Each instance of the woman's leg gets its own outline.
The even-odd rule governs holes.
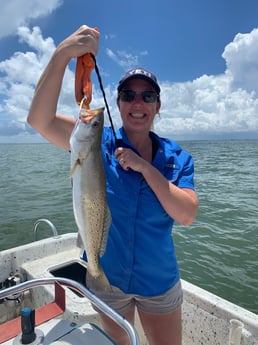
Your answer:
[[[149,345],[182,345],[182,334],[181,311],[181,306],[173,312],[162,314],[151,314],[138,310],[139,316],[146,336],[149,342]]]
[[[100,314],[101,323],[104,330],[116,343],[118,345],[129,345],[130,343],[127,333],[115,322],[106,315],[104,314]],[[134,323],[135,311],[135,307],[131,306],[129,310],[128,310],[122,315],[133,325]]]

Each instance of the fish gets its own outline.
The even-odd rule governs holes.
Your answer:
[[[71,169],[70,173],[72,181],[73,211],[78,230],[78,235],[82,242],[83,247],[86,251],[87,257],[87,264],[86,285],[97,290],[112,290],[109,282],[100,263],[100,258],[105,252],[108,236],[109,229],[112,221],[111,213],[107,203],[106,190],[106,181],[104,167],[101,150],[101,141],[104,122],[104,108],[94,109],[81,108],[80,113],[70,138],[71,160]]]

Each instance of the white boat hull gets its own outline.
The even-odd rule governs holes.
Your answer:
[[[184,293],[183,314],[183,345],[202,344],[213,345],[224,344],[235,345],[239,344],[252,345],[258,345],[258,316],[209,292],[183,280],[182,283]],[[80,249],[76,247],[77,239],[77,233],[70,233],[30,243],[30,244],[6,250],[0,253],[0,284],[13,277],[19,282],[33,279],[53,277],[53,272],[62,272],[64,268],[70,265],[75,265],[86,266],[79,258],[80,254]],[[37,308],[53,300],[54,290],[53,286],[45,286],[34,289],[32,293],[28,292],[23,295],[23,300],[19,302],[17,298],[12,299],[0,304],[0,324],[19,315],[20,310],[25,304]],[[66,288],[66,309],[64,314],[64,318],[79,323],[92,322],[99,325],[98,316],[92,307],[90,301],[85,297],[81,297],[71,290]],[[147,344],[142,331],[137,321],[137,329],[141,340],[141,344]],[[235,335],[239,328],[239,324],[244,326],[240,333],[240,337]],[[238,320],[235,324],[232,320]]]

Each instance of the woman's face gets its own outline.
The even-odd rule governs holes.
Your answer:
[[[154,91],[155,95],[156,93],[152,85],[146,81],[141,79],[132,79],[124,86],[122,90],[130,90],[136,92],[134,99],[130,102],[124,100],[122,96],[116,101],[120,112],[123,124],[124,129],[128,131],[140,132],[149,131],[152,125],[154,117],[159,111],[161,105],[159,100],[157,99],[153,102],[148,103],[144,101],[141,92],[146,91]],[[147,97],[148,99],[151,97]]]

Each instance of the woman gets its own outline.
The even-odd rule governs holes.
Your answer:
[[[118,88],[117,105],[121,115],[123,126],[116,134],[119,144],[117,148],[111,128],[104,127],[102,147],[107,183],[107,197],[112,216],[112,220],[106,252],[101,259],[102,266],[112,286],[112,292],[96,292],[103,300],[133,323],[135,310],[137,308],[142,325],[150,345],[180,345],[182,340],[181,319],[182,291],[171,231],[174,221],[184,225],[189,225],[194,221],[198,206],[198,202],[193,183],[193,162],[190,156],[173,141],[161,138],[150,131],[155,115],[160,111],[160,88],[154,75],[143,69],[134,69],[126,74],[119,83]],[[58,45],[41,77],[35,91],[28,117],[28,123],[38,131],[48,140],[59,147],[69,150],[69,139],[75,123],[74,119],[56,113],[58,99],[66,66],[72,58],[80,56],[88,52],[97,55],[99,35],[97,31],[84,25]],[[120,345],[128,344],[128,338],[124,331],[106,316],[101,314],[101,321],[106,332]]]

